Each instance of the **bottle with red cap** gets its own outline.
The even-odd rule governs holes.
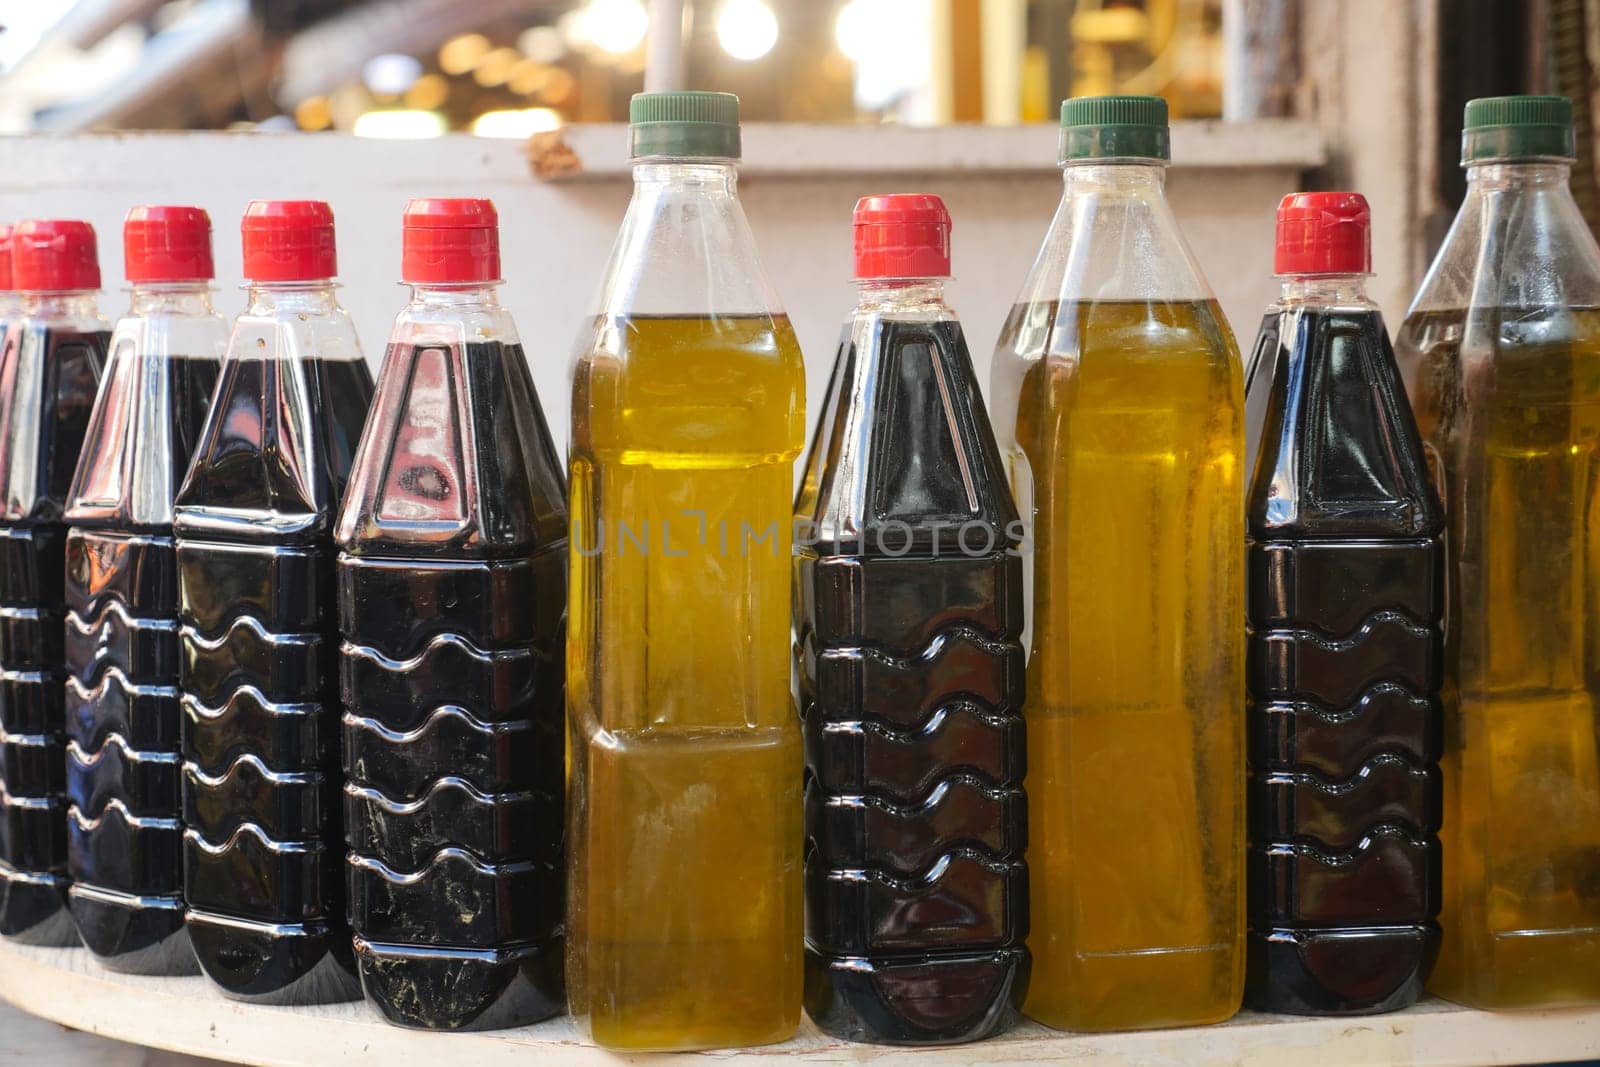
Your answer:
[[[1242,366],[1235,340],[1163,194],[1170,142],[1166,101],[1155,97],[1113,96],[1067,99],[1061,109],[1062,200],[994,353],[990,397],[996,432],[1020,512],[1030,519],[1027,696],[1031,980],[1024,1012],[1051,1027],[1095,1031],[1211,1023],[1237,1012],[1244,980],[1244,643]]]
[[[20,315],[22,304],[21,296],[15,288],[12,262],[13,258],[13,226],[9,224],[0,224],[0,336],[3,336],[6,324],[16,319]]]
[[[1365,291],[1370,268],[1368,205],[1358,193],[1292,193],[1279,207],[1276,258],[1283,296],[1266,313],[1249,365],[1247,392],[1247,492],[1249,819],[1249,940],[1246,999],[1258,1010],[1316,1015],[1366,1014],[1401,1009],[1416,1001],[1438,950],[1440,884],[1440,686],[1444,515],[1380,312]]]
[[[6,328],[0,359],[0,828],[0,934],[36,945],[67,946],[78,942],[66,904],[68,872],[64,683],[67,593],[63,583],[70,483],[82,449],[107,351],[109,324],[98,309],[96,292],[101,285],[94,230],[78,220],[31,220],[12,230],[13,284],[23,298],[20,313]]]
[[[147,974],[196,974],[184,920],[179,792],[178,588],[172,507],[212,397],[227,336],[226,324],[211,304],[211,224],[206,212],[192,206],[145,206],[130,210],[123,229],[126,276],[132,287],[131,307],[112,332],[108,362],[67,502],[65,727],[67,750],[69,905],[83,943],[112,970]]]
[[[988,1038],[1016,1021],[1029,978],[1023,699],[1023,534],[959,321],[943,295],[950,272],[950,219],[942,200],[932,195],[881,195],[862,198],[853,213],[858,304],[847,319],[796,505],[795,630],[806,774],[806,1008],[815,1022],[832,1035],[876,1043],[939,1044]]]
[[[372,393],[372,379],[348,315],[335,298],[334,220],[328,204],[312,201],[256,201],[246,209],[242,230],[248,305],[233,326],[213,402],[176,502],[182,708],[184,879],[191,942],[204,973],[230,997],[274,1004],[324,1003],[360,998],[345,911],[337,664],[338,634],[333,528]]]
[[[496,295],[501,276],[496,208],[486,199],[415,199],[405,207],[402,274],[412,296],[395,323],[337,527],[348,881],[356,957],[366,997],[394,1024],[431,1029],[485,1029],[534,1023],[563,1008],[561,947],[567,514],[564,477],[514,323]]]

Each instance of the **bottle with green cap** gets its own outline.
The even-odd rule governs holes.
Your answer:
[[[738,98],[720,93],[648,93],[633,98],[630,131],[636,186],[594,311],[578,342],[572,399],[570,589],[567,691],[572,757],[567,969],[571,1012],[599,1044],[621,1050],[672,1050],[753,1045],[785,1040],[797,1029],[802,997],[802,747],[790,685],[791,517],[792,466],[804,443],[804,372],[796,336],[766,278],[736,191]]]
[[[1117,96],[1067,100],[1062,108],[1063,199],[997,345],[991,381],[991,408],[1020,512],[1031,524],[1026,697],[1032,976],[1023,1011],[1052,1027],[1093,1031],[1211,1023],[1230,1017],[1241,1004],[1244,972],[1244,858],[1243,407],[1242,367],[1235,340],[1163,197],[1163,177],[1170,152],[1166,103],[1157,97]]]
[[[1465,200],[1403,324],[1396,351],[1448,517],[1443,688],[1442,945],[1429,989],[1452,1000],[1492,1009],[1600,1002],[1600,477],[1600,251],[1570,192],[1568,175],[1575,156],[1571,102],[1558,96],[1519,96],[1472,100],[1466,105],[1463,158],[1468,180]]]

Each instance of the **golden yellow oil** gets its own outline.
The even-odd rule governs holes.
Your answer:
[[[1031,636],[1027,701],[1032,977],[1024,1011],[1053,1027],[1092,1031],[1208,1023],[1234,1015],[1242,998],[1244,958],[1244,579],[1242,370],[1235,342],[1215,303],[1097,302],[1015,308],[998,354],[1021,374],[1012,465],[1019,506],[1033,523]]]
[[[1489,1009],[1600,1002],[1600,761],[1597,757],[1597,686],[1600,675],[1600,310],[1540,314],[1494,309],[1419,313],[1407,319],[1396,346],[1449,519],[1445,689],[1442,948],[1429,989],[1450,999]]]
[[[802,754],[790,683],[790,503],[793,465],[804,436],[804,369],[789,320],[762,316],[712,318],[635,317],[598,323],[595,349],[578,360],[573,397],[568,695],[573,773],[567,961],[570,1005],[598,1043],[614,1048],[663,1050],[752,1045],[787,1039],[798,1027],[802,978]]]

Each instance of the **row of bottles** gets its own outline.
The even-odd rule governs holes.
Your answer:
[[[915,1045],[982,1039],[1027,1014],[1060,1029],[1104,1030],[1219,1022],[1239,1008],[1347,1015],[1403,1008],[1429,987],[1483,1008],[1597,1001],[1600,815],[1589,566],[1600,392],[1585,331],[1600,304],[1600,254],[1567,192],[1572,109],[1556,97],[1475,101],[1467,111],[1468,198],[1401,332],[1397,354],[1368,295],[1369,211],[1355,193],[1295,194],[1278,211],[1279,301],[1267,311],[1247,368],[1162,194],[1170,141],[1163,102],[1137,96],[1070,100],[1062,107],[1063,200],[994,355],[991,429],[958,319],[944,299],[952,225],[936,196],[869,196],[854,215],[858,303],[847,319],[797,496],[790,495],[804,439],[804,371],[794,332],[765,278],[737,195],[738,101],[721,93],[637,96],[631,110],[635,192],[574,368],[568,493],[514,325],[498,302],[498,223],[488,201],[414,200],[405,215],[403,279],[411,286],[375,388],[335,289],[332,214],[318,202],[257,202],[243,222],[249,300],[230,337],[209,302],[209,222],[195,208],[136,209],[125,232],[133,309],[111,334],[96,314],[93,233],[77,222],[18,226],[0,372],[0,932],[43,945],[82,941],[111,967],[145,973],[203,971],[231,996],[281,1004],[369,997],[395,1023],[432,1028],[515,1026],[568,1008],[598,1043],[627,1050],[701,1048],[782,1041],[806,1011],[829,1034]]]

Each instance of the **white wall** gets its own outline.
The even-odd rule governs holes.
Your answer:
[[[255,197],[327,199],[336,213],[344,300],[355,316],[367,354],[377,365],[392,316],[405,296],[397,284],[401,208],[410,195],[492,196],[501,212],[506,301],[515,313],[558,445],[565,449],[568,420],[566,389],[571,344],[592,297],[629,196],[620,127],[572,131],[588,162],[588,175],[572,181],[544,181],[532,177],[519,145],[456,136],[425,142],[375,142],[335,136],[194,134],[0,138],[0,219],[62,215],[88,218],[99,232],[109,315],[122,310],[120,220],[137,203],[196,203],[214,217],[221,308],[232,314],[241,306],[238,219],[245,202]],[[953,302],[962,317],[985,386],[991,347],[1060,197],[1051,130],[898,131],[888,138],[813,130],[748,137],[743,197],[770,273],[796,325],[807,359],[812,414],[819,408],[841,318],[851,305],[849,213],[857,196],[872,191],[931,191],[945,196],[955,221]],[[1276,290],[1270,271],[1274,209],[1315,155],[1298,125],[1266,125],[1255,131],[1181,128],[1168,190],[1185,230],[1241,339],[1248,346],[1263,306]],[[756,153],[764,142],[782,162],[763,161]],[[827,166],[807,161],[808,154],[828,156]],[[862,172],[847,169],[862,156]]]

